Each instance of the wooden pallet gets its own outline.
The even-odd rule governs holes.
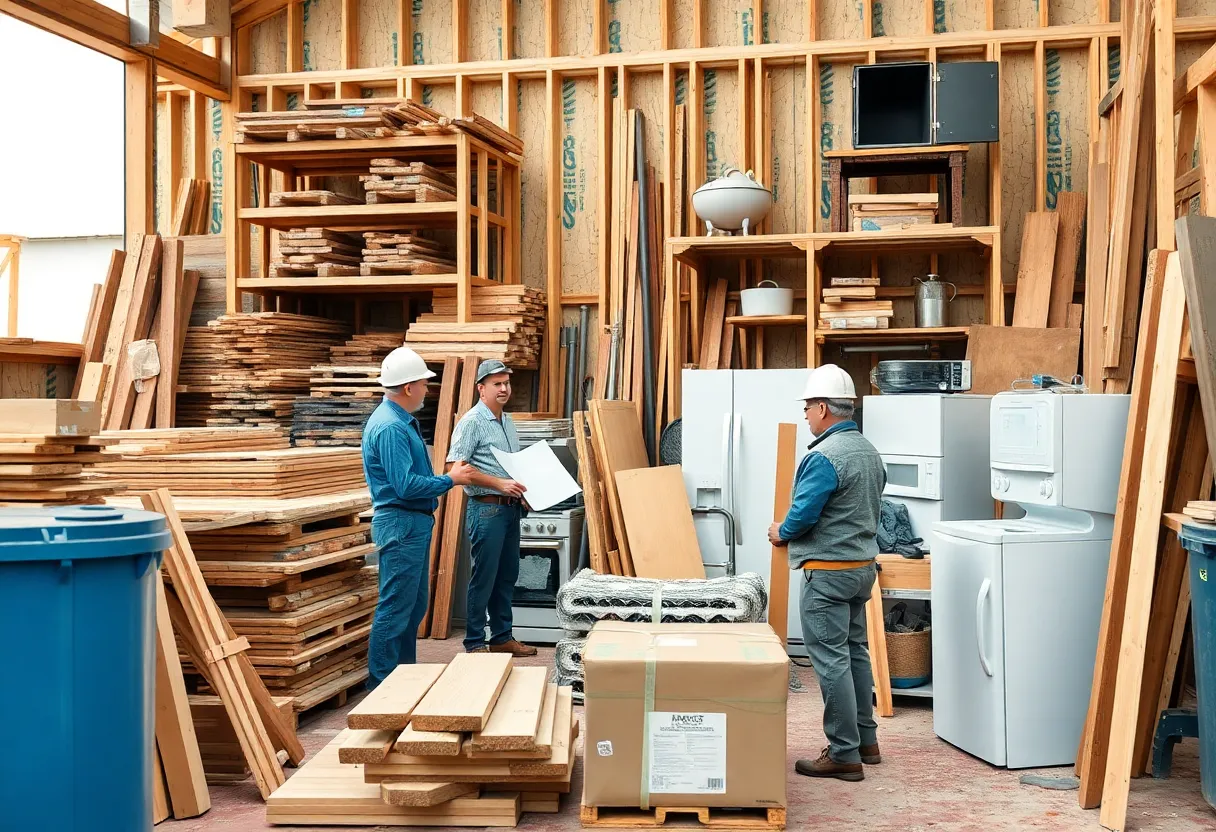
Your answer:
[[[602,808],[582,805],[580,809],[580,822],[585,827],[624,828],[637,828],[660,827],[666,825],[669,820],[693,814],[698,825],[710,828],[751,829],[760,830],[782,830],[786,828],[787,813],[785,808],[753,809],[737,809],[710,807],[658,807],[648,810],[632,808]]]

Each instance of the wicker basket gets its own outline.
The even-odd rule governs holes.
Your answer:
[[[893,687],[917,687],[928,682],[931,677],[931,627],[922,631],[907,633],[886,632],[889,673]]]

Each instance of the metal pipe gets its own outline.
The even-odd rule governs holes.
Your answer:
[[[641,280],[643,377],[642,403],[643,431],[649,461],[652,466],[655,460],[655,377],[653,331],[653,314],[651,299],[651,259],[649,226],[650,222],[649,200],[647,196],[647,165],[644,140],[644,118],[640,110],[636,117],[635,140],[636,177],[639,195],[638,204],[638,273]]]
[[[727,577],[733,577],[736,573],[735,519],[732,513],[725,508],[719,507],[696,506],[691,508],[692,513],[701,515],[716,514],[723,517],[726,525],[726,534],[728,546],[727,562],[723,563],[705,563],[704,566],[725,568]]]
[[[612,400],[617,398],[617,387],[619,356],[620,352],[622,327],[619,320],[611,325],[610,350],[607,384],[605,388],[605,395],[606,399]]]
[[[578,389],[575,404],[577,410],[586,410],[586,357],[589,334],[589,305],[580,305],[580,320],[578,334],[579,342],[578,347],[577,378]]]
[[[578,335],[576,326],[562,327],[562,333],[566,348],[566,380],[564,400],[564,411],[562,415],[566,418],[571,418],[573,414],[576,400],[575,379],[577,361],[574,352],[577,342]]]
[[[842,346],[839,348],[842,355],[862,353],[886,353],[909,352],[921,352],[926,353],[931,350],[931,345],[927,344],[917,344],[913,345],[882,345],[860,346]]]

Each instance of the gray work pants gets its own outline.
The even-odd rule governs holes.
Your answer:
[[[800,604],[803,635],[810,659],[817,676],[824,703],[824,731],[829,743],[831,759],[841,763],[861,763],[859,746],[877,743],[876,723],[873,717],[872,695],[873,681],[868,649],[865,605],[870,596],[877,572],[874,564],[847,570],[804,570]]]

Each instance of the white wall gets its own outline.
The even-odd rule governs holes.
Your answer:
[[[18,336],[43,340],[79,342],[82,337],[93,285],[104,281],[112,250],[123,248],[122,235],[87,237],[27,239],[21,247],[18,308]],[[7,278],[0,296],[0,320],[7,320]]]

